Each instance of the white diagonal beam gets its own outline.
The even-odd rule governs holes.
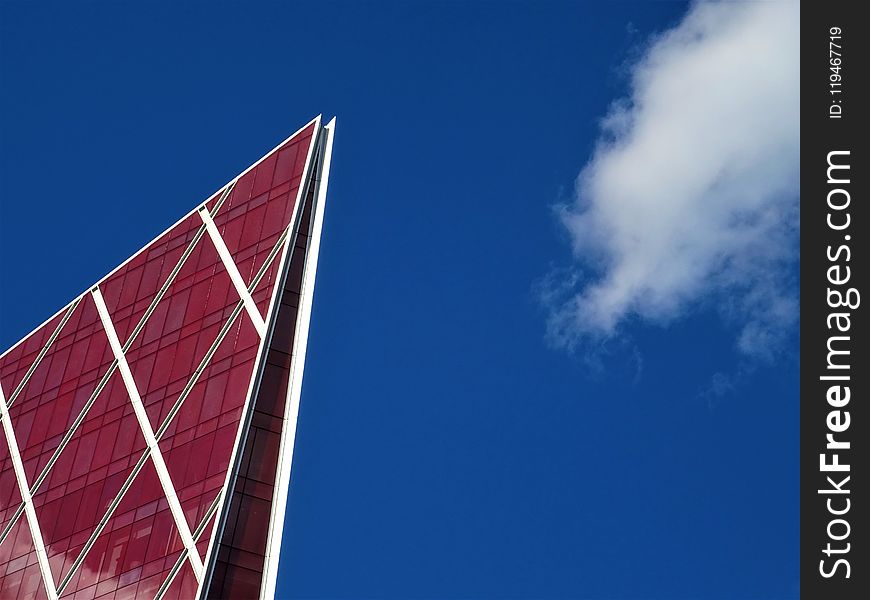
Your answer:
[[[24,509],[35,549],[44,586],[49,600],[54,600],[58,598],[43,539],[34,508],[14,431],[8,411],[4,394],[0,386],[0,419],[2,423],[19,490],[24,504]]]
[[[221,235],[207,210],[201,209],[199,214],[214,245],[240,297],[251,320],[261,339],[264,337],[266,329],[265,323],[236,265]]]
[[[101,293],[97,285],[91,292],[114,355],[118,363],[118,367],[127,390],[143,435],[151,452],[151,457],[172,514],[181,539],[188,551],[188,556],[197,580],[201,582],[203,571],[203,564],[198,552],[161,452],[125,356],[120,342]]]

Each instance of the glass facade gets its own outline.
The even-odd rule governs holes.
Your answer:
[[[289,379],[300,374],[305,351],[293,353],[302,307],[303,286],[312,286],[316,254],[309,252],[312,216],[322,209],[332,130],[316,118],[3,355],[0,366],[0,599],[36,598],[116,599],[127,598],[257,598],[264,594],[266,573],[275,571],[277,556],[269,558],[266,541],[283,526],[273,515],[283,515],[284,500],[276,495],[276,480],[289,476],[289,458],[281,459],[283,448],[292,447]]]

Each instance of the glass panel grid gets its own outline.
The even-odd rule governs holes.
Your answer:
[[[144,440],[90,295],[85,294],[0,358],[0,380],[4,390],[16,390],[10,412],[55,583],[63,582],[61,597],[111,598],[154,596],[184,550],[150,459],[137,471],[142,456],[147,457]],[[201,558],[206,557],[220,489],[224,483],[260,343],[249,318],[239,318],[240,301],[211,245],[202,242],[202,223],[194,211],[99,284],[113,323],[123,343],[147,412],[190,527],[196,524],[196,544]],[[263,317],[270,302],[280,255],[314,131],[313,123],[206,203]],[[0,536],[0,598],[45,597],[41,577],[4,439],[0,439]],[[165,598],[187,598],[198,584],[186,560],[164,591]],[[258,448],[270,444],[258,433]],[[167,355],[184,359],[167,361]]]

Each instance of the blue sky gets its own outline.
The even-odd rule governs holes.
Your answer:
[[[796,272],[788,231],[758,226],[750,245],[732,231],[710,230],[731,246],[694,246],[701,255],[729,257],[725,268],[692,258],[693,284],[659,289],[663,274],[615,307],[589,299],[632,269],[624,247],[588,236],[590,231],[625,232],[627,225],[608,213],[608,199],[624,191],[587,165],[607,165],[601,140],[625,135],[619,123],[602,137],[601,123],[619,97],[646,106],[634,64],[646,54],[651,36],[678,26],[688,9],[682,2],[326,3],[315,7],[227,2],[166,7],[94,2],[76,6],[0,3],[0,347],[7,348],[280,140],[319,113],[339,117],[278,587],[281,598],[792,598],[798,596],[798,371],[796,317],[788,308]],[[773,275],[732,267],[750,253]],[[665,228],[648,242],[657,248],[680,231]],[[747,330],[760,321],[766,336],[744,345]],[[772,187],[758,197],[794,198],[796,191]],[[588,315],[606,315],[613,328],[590,327]],[[588,186],[576,197],[575,180],[583,168]],[[627,106],[631,119],[661,120]],[[743,206],[762,225],[770,214]],[[661,251],[663,266],[685,256]],[[744,283],[774,280],[775,290]]]

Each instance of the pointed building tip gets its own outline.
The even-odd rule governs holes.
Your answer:
[[[312,126],[317,127],[321,126],[323,119],[323,113],[320,113],[308,121],[305,125],[295,132],[288,137],[287,140],[291,139],[293,137],[308,128]]]
[[[331,120],[327,123],[325,127],[327,127],[331,129],[335,128],[337,116],[333,116]]]

